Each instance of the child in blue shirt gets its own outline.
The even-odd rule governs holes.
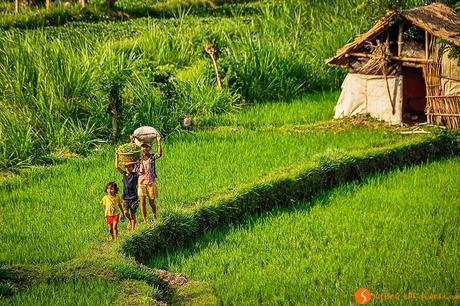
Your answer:
[[[125,163],[126,172],[119,166],[118,157],[118,152],[116,152],[115,161],[115,166],[118,172],[123,175],[123,192],[122,197],[123,203],[122,205],[124,216],[125,214],[129,221],[128,226],[128,230],[134,230],[136,225],[136,212],[139,204],[138,193],[137,191],[138,187],[138,175],[143,173],[142,169],[142,165],[138,168],[139,172],[135,172],[135,165],[138,163],[134,161],[132,162]]]

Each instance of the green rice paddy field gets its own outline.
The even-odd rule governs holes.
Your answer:
[[[104,22],[104,10],[73,18],[73,13],[81,15],[78,6],[53,8],[46,14],[32,10],[11,15],[12,1],[0,1],[0,68],[0,169],[20,172],[0,179],[0,305],[66,305],[153,304],[155,299],[165,299],[152,276],[118,251],[130,236],[124,223],[120,225],[120,243],[110,242],[100,202],[107,181],[122,182],[114,167],[114,147],[101,145],[111,137],[111,119],[107,112],[107,101],[120,101],[120,135],[127,135],[139,125],[154,125],[164,134],[164,155],[157,163],[160,195],[158,205],[160,222],[171,213],[193,211],[210,200],[249,188],[270,177],[304,166],[318,166],[324,155],[349,156],[376,149],[402,146],[420,142],[432,135],[401,135],[399,130],[367,118],[331,120],[345,71],[325,66],[323,62],[352,37],[366,30],[387,7],[411,7],[433,2],[429,0],[389,1],[352,0],[348,1],[181,1],[141,1],[119,0],[116,7],[130,14],[150,17],[118,22]],[[459,157],[369,177],[360,183],[352,183],[321,194],[310,202],[292,203],[292,207],[244,220],[242,224],[224,225],[185,247],[158,254],[146,262],[150,267],[185,273],[192,280],[208,286],[221,305],[259,304],[348,305],[354,302],[353,293],[360,287],[369,288],[375,301],[385,294],[415,294],[413,301],[393,298],[381,302],[457,304],[460,287],[460,220]],[[219,49],[219,62],[224,80],[224,90],[216,89],[212,66],[202,47],[207,40]],[[9,266],[33,271],[28,288],[18,288],[5,277]],[[181,129],[178,122],[185,113],[195,118],[191,129]],[[444,294],[444,299],[421,301],[422,294]],[[47,27],[43,24],[60,24],[61,12],[65,26]],[[139,234],[151,224],[140,224]]]
[[[343,304],[358,287],[367,287],[373,292],[415,292],[454,293],[458,291],[458,270],[459,232],[455,225],[459,223],[458,184],[459,159],[452,159],[383,176],[375,176],[361,185],[353,184],[322,195],[312,203],[299,203],[293,210],[279,210],[261,219],[253,219],[240,226],[233,226],[208,234],[189,249],[159,255],[148,263],[153,267],[185,272],[193,280],[208,282],[223,304],[298,303],[313,301],[317,304]],[[335,123],[326,120],[338,93],[312,95],[291,103],[272,104],[246,109],[238,115],[225,115],[203,125],[199,130],[167,139],[164,146],[165,156],[158,161],[160,194],[159,203],[160,218],[166,211],[194,207],[204,197],[240,188],[246,184],[272,172],[281,171],[297,164],[314,162],[317,156],[329,150],[348,154],[388,145],[413,143],[422,139],[423,135],[401,136],[397,130],[386,128],[372,121],[356,125],[348,121]],[[5,264],[54,264],[85,255],[95,246],[108,239],[99,203],[105,183],[110,180],[122,181],[113,168],[113,150],[105,149],[85,159],[76,159],[59,166],[31,169],[22,175],[3,179],[0,184],[0,223],[10,225],[0,227],[0,263]],[[71,301],[74,296],[70,289],[75,284],[36,285],[11,298],[0,298],[1,303],[28,304],[43,297],[52,296],[55,301]],[[77,282],[76,291],[85,295],[88,301],[105,301],[108,282]],[[275,117],[278,109],[284,110],[277,115],[288,123],[260,119],[262,113]],[[311,112],[315,105],[324,111]],[[127,234],[122,224],[121,237]],[[288,109],[293,115],[284,114]]]
[[[329,149],[341,150],[350,152],[397,143],[411,143],[421,137],[406,137],[388,129],[377,129],[371,126],[345,124],[339,129],[324,129],[320,126],[298,125],[271,126],[262,124],[259,128],[249,128],[228,126],[190,133],[165,142],[164,157],[158,161],[159,209],[160,216],[167,210],[195,206],[194,202],[210,195],[241,187],[249,182],[267,174],[300,163],[311,161],[319,154]],[[113,151],[105,150],[85,159],[77,159],[55,167],[35,168],[19,176],[3,179],[0,183],[0,224],[10,225],[0,227],[0,264],[33,263],[58,263],[84,254],[106,236],[100,200],[104,194],[104,186],[108,181],[115,180],[121,185],[121,178],[116,172],[113,165]],[[303,113],[305,118],[309,118],[310,107],[304,108],[303,104],[315,104],[322,109],[322,103],[332,105],[334,95],[314,95],[290,104],[292,113]],[[320,120],[331,114],[327,111],[317,114],[318,118],[310,117],[310,121]],[[261,114],[256,107],[251,117],[257,118]],[[272,104],[273,112],[276,108],[285,106]],[[249,115],[243,111],[243,116]]]
[[[368,288],[374,301],[379,301],[391,304],[448,304],[458,302],[460,286],[460,194],[459,183],[460,158],[456,157],[383,175],[376,175],[359,184],[353,183],[323,194],[312,202],[298,203],[295,208],[277,210],[262,218],[253,218],[240,225],[230,226],[206,235],[189,248],[159,255],[148,262],[150,266],[186,273],[194,280],[210,283],[223,305],[273,305],[278,304],[345,305],[355,301],[353,295],[358,288]],[[415,293],[414,300],[404,300],[404,294]],[[446,295],[441,299],[429,298],[430,294]],[[427,296],[424,302],[422,294]]]

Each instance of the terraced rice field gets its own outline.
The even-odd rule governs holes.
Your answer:
[[[415,303],[421,303],[424,293],[427,300],[431,294],[445,294],[444,299],[435,301],[442,304],[453,303],[458,296],[460,280],[460,229],[460,195],[459,182],[460,159],[457,157],[384,175],[376,175],[359,184],[353,183],[323,194],[312,202],[299,203],[292,209],[277,210],[262,218],[252,218],[242,225],[231,226],[208,234],[188,248],[156,256],[148,262],[149,266],[184,272],[194,280],[206,282],[210,284],[223,304],[304,304],[347,304],[354,301],[353,293],[359,288],[368,288],[376,301],[385,299],[385,303],[398,304],[405,302],[404,294],[415,293]]]

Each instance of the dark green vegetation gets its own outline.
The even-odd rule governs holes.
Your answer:
[[[33,164],[52,163],[69,154],[87,154],[90,149],[111,138],[111,112],[114,107],[118,110],[118,136],[123,139],[136,127],[147,124],[156,126],[164,136],[180,129],[179,119],[185,115],[201,117],[234,110],[242,105],[280,99],[291,100],[311,91],[338,88],[344,72],[326,66],[322,62],[345,42],[370,26],[373,20],[387,7],[398,3],[391,1],[271,1],[264,3],[236,3],[231,16],[221,17],[196,15],[193,11],[174,9],[175,1],[163,3],[165,7],[171,6],[175,18],[156,19],[144,18],[121,23],[72,23],[68,26],[38,28],[34,30],[1,30],[0,43],[0,169],[15,169]],[[223,91],[217,89],[210,59],[202,47],[207,41],[218,50],[218,62],[224,85]],[[245,6],[257,4],[260,9],[257,13],[248,15],[243,14]],[[407,6],[421,4],[425,1],[410,1],[400,5]],[[128,2],[119,2],[120,7],[126,7]]]

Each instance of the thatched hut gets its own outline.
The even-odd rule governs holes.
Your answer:
[[[357,37],[354,41],[340,48],[335,56],[326,60],[326,64],[348,68],[349,72],[342,85],[342,91],[335,110],[335,118],[367,113],[379,119],[396,124],[403,122],[427,122],[458,129],[460,125],[460,59],[451,56],[460,44],[460,17],[453,9],[438,3],[425,6],[401,11],[390,11],[382,18],[366,33]]]

